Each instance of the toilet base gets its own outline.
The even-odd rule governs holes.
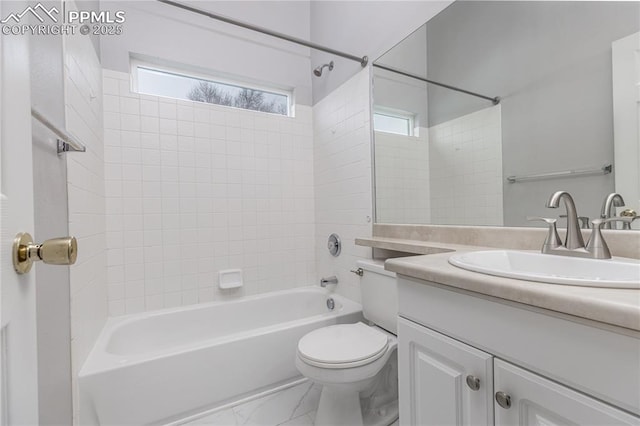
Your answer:
[[[322,391],[318,408],[314,422],[314,426],[341,426],[345,425],[354,426],[388,426],[398,419],[399,412],[397,400],[389,402],[385,404],[367,409],[363,413],[361,401],[359,393],[351,391],[345,391],[339,388],[324,386]]]
[[[399,410],[398,401],[397,357],[393,356],[381,371],[375,376],[369,379],[347,385],[333,386],[327,383],[323,386],[319,404],[314,423],[315,426],[388,426],[398,419]]]
[[[342,387],[323,386],[317,411],[314,423],[315,426],[332,426],[345,425],[362,426],[363,422],[362,411],[360,403],[360,397],[358,391],[347,390]]]

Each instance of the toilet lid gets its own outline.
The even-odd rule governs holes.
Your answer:
[[[304,358],[316,363],[329,364],[347,364],[378,357],[388,348],[388,337],[383,333],[360,322],[355,324],[344,324],[329,326],[312,331],[301,338],[298,344],[298,353]]]

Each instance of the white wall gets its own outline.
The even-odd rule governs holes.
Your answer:
[[[394,223],[431,224],[430,186],[429,177],[429,157],[428,128],[419,128],[417,136],[407,136],[375,131],[375,184],[376,206],[376,223]]]
[[[105,10],[124,10],[126,14],[123,34],[116,36],[104,36],[101,40],[103,68],[128,73],[130,53],[145,55],[158,60],[164,60],[190,67],[201,72],[227,75],[252,82],[278,86],[284,89],[294,89],[297,103],[311,106],[311,74],[309,49],[173,7],[153,1],[101,1],[101,8]],[[304,39],[309,39],[309,1],[190,1],[193,6]]]
[[[298,106],[295,118],[200,103],[137,94],[130,91],[129,74],[104,70],[108,270],[110,315],[115,315],[217,300],[314,284],[314,251],[313,146],[311,107]],[[222,291],[218,287],[218,270],[243,269],[245,285],[243,289]]]
[[[104,158],[102,111],[102,77],[100,63],[90,39],[81,34],[64,38],[65,104],[66,129],[86,145],[87,152],[66,154],[67,166],[69,233],[78,239],[78,256],[76,264],[70,268],[72,362],[72,375],[74,403],[78,402],[77,374],[91,349],[107,317],[106,249],[105,234]],[[78,409],[74,406],[74,422],[78,422]]]
[[[503,186],[502,161],[501,105],[497,105],[440,124],[429,128],[429,167],[431,190],[431,224],[484,225],[503,226]]]
[[[370,96],[370,71],[368,67],[358,73],[313,107],[314,126],[314,170],[317,278],[337,275],[339,282],[335,291],[353,300],[360,301],[359,277],[349,271],[356,268],[356,260],[371,257],[371,248],[355,246],[355,238],[371,236],[372,232],[372,194]],[[339,257],[332,257],[327,250],[327,239],[331,233],[337,233],[343,242],[342,252]]]
[[[311,1],[311,39],[316,43],[334,48],[358,56],[367,55],[372,62],[395,45],[451,3],[450,1],[350,1]],[[313,96],[314,104],[325,97],[344,82],[361,70],[360,65],[356,62],[319,51],[311,51],[311,67],[315,67],[333,60],[335,64],[335,69],[319,78],[313,77]]]

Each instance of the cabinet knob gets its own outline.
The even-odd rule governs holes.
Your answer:
[[[466,382],[470,389],[474,391],[476,391],[480,389],[480,379],[472,375],[468,375],[466,378]]]
[[[511,406],[511,399],[510,395],[509,395],[504,392],[498,391],[500,392],[496,392],[495,397],[496,402],[503,408],[508,410]]]

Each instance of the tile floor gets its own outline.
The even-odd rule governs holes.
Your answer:
[[[204,417],[182,424],[186,426],[234,426],[245,425],[284,426],[312,426],[320,395],[321,387],[314,385],[310,380],[269,395],[228,408],[218,411]]]
[[[181,424],[185,426],[237,426],[244,425],[253,426],[257,425],[268,426],[313,426],[316,410],[319,402],[321,387],[307,381],[263,397],[228,408],[223,409],[197,419]],[[390,426],[398,426],[397,420]]]

